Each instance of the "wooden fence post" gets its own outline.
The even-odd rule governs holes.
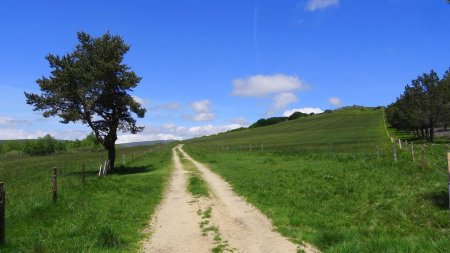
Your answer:
[[[263,144],[261,144],[261,153],[263,153],[264,149]]]
[[[411,143],[411,148],[412,162],[415,162],[415,158],[414,147],[413,143]]]
[[[448,166],[448,187],[449,203],[449,211],[450,209],[450,150],[447,154]]]
[[[394,156],[394,161],[397,162],[397,156],[396,145],[394,144],[393,154]]]
[[[57,169],[58,168],[54,167],[52,169],[52,199],[53,203],[56,203],[57,201]]]
[[[6,241],[5,237],[5,225],[6,227],[5,220],[5,214],[6,196],[4,187],[4,183],[2,182],[0,182],[0,246],[5,245]]]
[[[379,146],[377,145],[376,147],[377,151],[376,149],[377,153],[377,159],[380,159]]]
[[[398,139],[399,148],[401,151],[402,147],[402,143],[401,139]]]
[[[125,165],[125,154],[123,154],[122,159],[122,165]]]
[[[252,150],[252,144],[250,144],[249,149],[251,152]]]

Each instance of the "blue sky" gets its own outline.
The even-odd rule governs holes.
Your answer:
[[[60,124],[57,119],[46,119],[26,105],[23,91],[39,92],[35,80],[49,73],[50,69],[45,59],[46,54],[63,54],[71,51],[77,42],[76,31],[84,31],[98,37],[107,31],[122,36],[131,48],[124,61],[143,79],[133,95],[148,108],[147,116],[138,122],[147,129],[138,136],[121,135],[119,142],[159,139],[186,138],[226,130],[253,122],[262,117],[278,116],[306,108],[325,110],[353,104],[372,106],[389,104],[400,94],[407,83],[418,75],[433,69],[441,74],[450,67],[450,5],[443,0],[387,0],[373,1],[339,0],[314,0],[190,1],[3,1],[0,5],[0,32],[0,139],[33,138],[49,133],[61,139],[81,138],[91,131],[81,124]]]

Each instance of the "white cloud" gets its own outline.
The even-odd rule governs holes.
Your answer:
[[[210,112],[202,112],[197,114],[192,117],[192,120],[197,121],[209,121],[214,119],[215,118],[215,114]]]
[[[149,104],[150,102],[150,100],[141,98],[135,95],[130,96],[132,97],[134,101],[138,103],[142,106],[145,106]]]
[[[319,108],[308,107],[304,107],[302,108],[293,109],[289,110],[286,110],[283,114],[284,117],[288,117],[294,113],[295,112],[300,112],[308,114],[313,113],[318,114],[323,112],[323,110]]]
[[[233,88],[232,95],[239,96],[252,96],[259,97],[282,92],[289,92],[297,90],[304,90],[308,88],[307,84],[295,76],[289,76],[282,74],[276,74],[272,75],[258,75],[252,76],[245,78],[240,78],[232,80]]]
[[[238,124],[244,126],[248,126],[249,124],[248,120],[243,117],[240,117],[236,118],[230,119],[227,121],[234,124]]]
[[[192,109],[199,113],[202,112],[209,112],[211,109],[211,104],[209,100],[205,99],[206,100],[202,100],[191,103],[191,105]]]
[[[309,0],[306,5],[306,10],[313,12],[319,10],[325,9],[330,7],[339,5],[339,0]]]
[[[329,103],[334,106],[341,106],[342,104],[342,102],[340,98],[336,97],[330,97],[328,100]]]
[[[11,117],[7,116],[0,116],[0,126],[12,126],[27,125],[31,125],[31,121],[27,120],[23,120],[15,119]]]
[[[281,94],[277,94],[273,99],[273,102],[266,114],[269,116],[280,110],[284,109],[289,105],[298,101],[298,100],[295,94],[291,93],[279,93]]]
[[[191,108],[194,110],[196,114],[192,116],[192,115],[185,117],[187,118],[194,121],[209,121],[214,119],[215,118],[215,114],[211,111],[211,103],[209,100],[205,99],[204,100],[196,101],[192,103],[191,104]]]
[[[143,132],[136,135],[127,134],[119,135],[117,143],[137,142],[141,141],[164,140],[182,140],[202,136],[215,134],[241,127],[243,126],[239,124],[218,125],[214,125],[210,124],[190,127],[177,126],[173,124],[165,124],[160,126],[146,126]]]
[[[62,130],[47,130],[49,131],[41,130],[30,130],[32,131],[22,129],[12,128],[0,128],[0,140],[24,139],[36,139],[44,136],[49,134],[57,139],[66,140],[83,139],[91,132],[87,130],[74,130],[70,129]]]

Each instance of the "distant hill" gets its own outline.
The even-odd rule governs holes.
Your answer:
[[[176,140],[157,140],[155,141],[150,141],[134,142],[119,144],[116,145],[119,147],[132,147],[143,146],[147,146],[151,145],[167,143],[173,142]]]
[[[243,129],[239,131],[228,132],[215,135],[197,138],[190,140],[191,142],[208,145],[214,145],[218,146],[225,145],[249,149],[250,144],[254,149],[260,149],[261,145],[267,149],[293,149],[328,150],[330,147],[334,150],[349,151],[347,152],[365,151],[374,152],[377,146],[384,146],[388,145],[388,138],[384,123],[383,108],[356,107],[349,107],[333,111],[327,111],[324,113],[282,122],[272,125],[254,128]]]

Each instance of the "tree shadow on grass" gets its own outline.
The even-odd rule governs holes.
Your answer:
[[[148,165],[146,166],[118,166],[111,174],[121,175],[125,175],[134,174],[151,172],[151,171],[155,170],[155,167],[152,165]]]
[[[446,191],[442,191],[440,192],[435,192],[427,193],[425,196],[426,199],[431,201],[436,207],[443,209],[448,209],[449,207],[449,197],[447,192]]]
[[[119,175],[124,175],[135,174],[151,172],[152,171],[156,169],[155,168],[152,164],[145,166],[126,166],[120,165],[122,166],[116,166],[115,170],[109,173],[109,175],[114,175],[112,174]],[[84,172],[86,177],[97,176],[99,172],[94,170],[87,170]],[[78,176],[81,177],[83,172],[79,171],[75,172],[67,173],[66,175],[74,176]]]

